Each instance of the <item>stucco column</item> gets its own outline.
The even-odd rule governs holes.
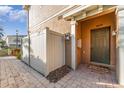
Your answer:
[[[118,34],[117,38],[118,36],[117,41],[118,41],[117,44],[117,59],[116,63],[117,61],[116,66],[116,71],[117,79],[119,84],[124,85],[124,6],[118,6],[118,12],[117,10],[118,16]]]
[[[71,21],[71,68],[72,66],[73,70],[76,70],[77,63],[76,58],[76,22],[73,18]]]

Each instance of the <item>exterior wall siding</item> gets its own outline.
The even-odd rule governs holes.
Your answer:
[[[30,28],[30,32],[33,33],[37,32],[38,31],[42,31],[45,27],[49,27],[50,29],[50,30],[61,33],[64,34],[62,33],[70,32],[70,27],[71,29],[70,25],[70,21],[66,21],[63,19],[59,19],[59,17],[58,19],[59,15],[54,17],[48,21],[47,21],[40,25],[38,25],[39,23],[45,20],[56,13],[67,7],[68,6],[60,6],[62,5],[56,6],[57,5],[53,6],[45,5],[47,6],[41,6],[41,9],[40,6],[31,6],[29,13],[29,19],[30,23],[29,21]],[[42,8],[43,7],[45,8]]]
[[[34,5],[30,7],[29,19],[30,23],[29,26],[31,27],[35,25],[39,24],[39,22],[41,22],[52,16],[63,9],[67,7],[67,5]]]

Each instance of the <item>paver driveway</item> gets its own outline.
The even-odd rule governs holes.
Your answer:
[[[40,87],[38,88],[47,87],[81,87],[85,87],[83,88],[89,87],[94,88],[101,87],[123,87],[117,84],[116,85],[115,74],[114,72],[108,73],[99,73],[91,71],[87,66],[83,65],[83,64],[79,66],[77,70],[76,71],[72,71],[69,73],[56,83],[49,83],[49,81],[44,77],[40,74],[35,71],[19,60],[18,60],[14,57],[1,57],[0,60],[0,87],[8,87],[6,88],[14,87],[14,88],[18,87],[31,88],[35,88]]]

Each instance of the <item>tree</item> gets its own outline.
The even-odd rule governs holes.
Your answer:
[[[0,40],[4,35],[4,31],[2,27],[0,25]]]
[[[4,35],[4,31],[1,25],[0,27],[0,47],[4,47],[5,43],[6,43],[2,38]]]
[[[2,40],[0,42],[0,47],[4,47],[6,43],[6,41]]]

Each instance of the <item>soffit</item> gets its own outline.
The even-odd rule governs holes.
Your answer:
[[[65,20],[72,20],[70,19],[75,18],[75,20],[80,20],[88,17],[91,16],[95,15],[104,11],[106,11],[112,9],[116,7],[115,5],[86,5],[84,6],[79,6],[79,7],[72,10],[67,13],[64,14],[63,17]]]

